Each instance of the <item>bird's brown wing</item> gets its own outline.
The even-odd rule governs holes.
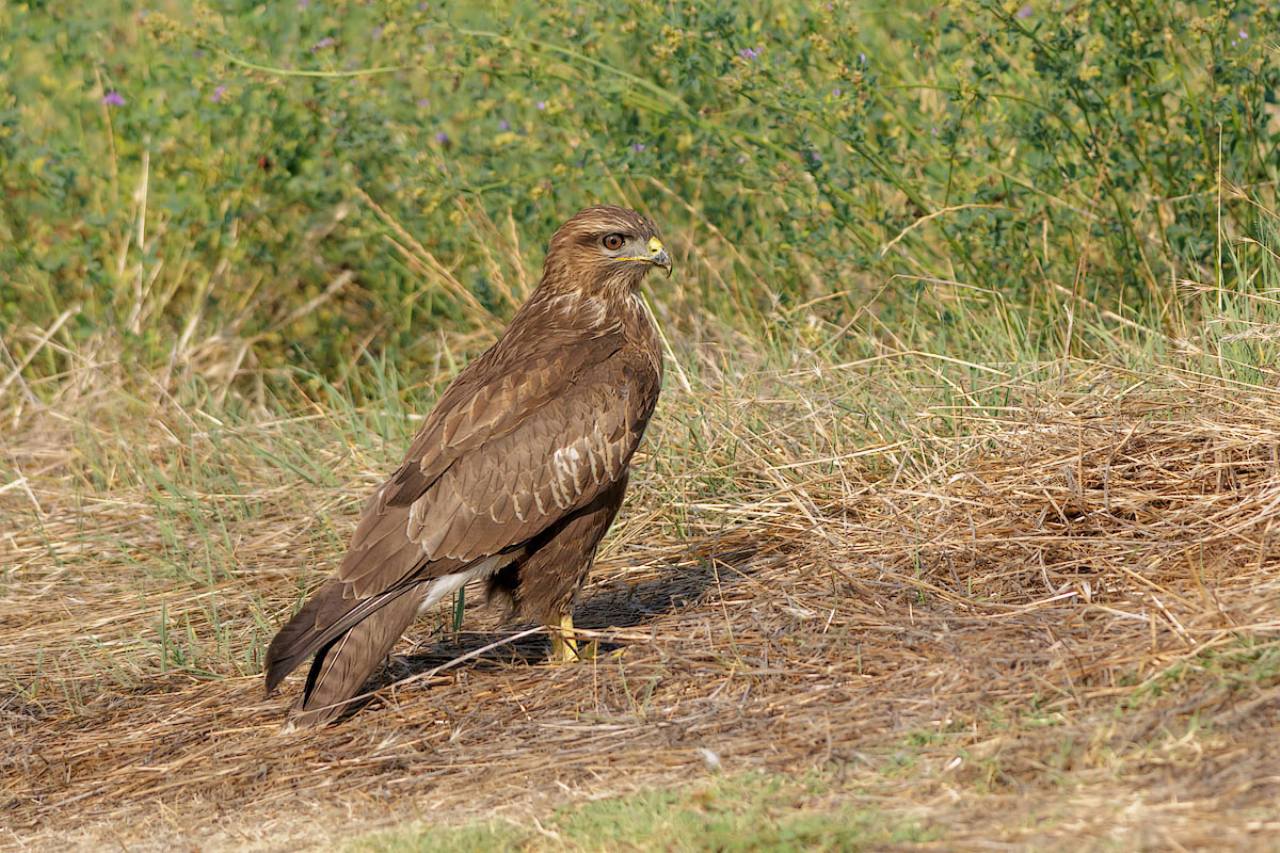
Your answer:
[[[589,501],[622,475],[656,401],[658,377],[637,360],[618,350],[600,361],[571,370],[563,363],[547,363],[531,383],[525,374],[515,385],[502,381],[484,386],[464,406],[450,411],[425,428],[415,444],[421,454],[400,469],[365,513],[338,575],[359,599],[387,590],[404,579],[405,564],[382,559],[387,550],[415,549],[420,564],[463,565],[514,549]]]
[[[481,357],[450,386],[413,442],[407,460],[368,502],[350,548],[335,578],[284,627],[268,649],[267,686],[272,689],[299,662],[428,579],[458,571],[488,556],[512,552],[561,518],[588,503],[623,473],[656,401],[659,378],[648,361],[628,351],[619,335],[564,342],[507,370],[500,359]]]

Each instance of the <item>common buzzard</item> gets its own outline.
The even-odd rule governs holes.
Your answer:
[[[274,638],[267,652],[265,679],[268,695],[302,660],[314,655],[302,694],[289,715],[293,725],[321,724],[341,715],[417,614],[474,580],[484,583],[491,598],[505,599],[517,614],[549,626],[556,660],[577,658],[571,609],[591,567],[599,543],[622,503],[630,463],[659,395],[662,363],[657,334],[637,292],[641,281],[654,265],[671,272],[671,260],[651,221],[632,210],[600,205],[579,212],[554,233],[540,283],[496,343],[470,364],[448,386],[412,442],[401,466],[370,496],[341,566]]]

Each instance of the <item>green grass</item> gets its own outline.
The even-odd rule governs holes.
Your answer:
[[[424,825],[371,835],[350,843],[348,850],[393,853],[412,851],[467,851],[480,849],[585,850],[751,851],[868,850],[890,845],[920,843],[935,839],[938,835],[914,818],[898,813],[840,805],[841,786],[831,775],[815,774],[802,778],[770,774],[738,774],[699,784],[658,791],[648,791],[566,807],[535,823],[516,819],[481,822],[461,827]]]
[[[199,5],[102,1],[85,4],[6,4],[0,19],[0,267],[6,272],[0,326],[30,380],[61,375],[86,348],[108,347],[126,356],[119,372],[136,384],[158,369],[216,392],[326,396],[325,382],[352,382],[366,352],[415,372],[439,357],[437,330],[495,329],[536,277],[542,247],[557,223],[588,202],[623,201],[651,210],[676,245],[681,275],[654,296],[676,319],[709,315],[777,356],[805,344],[837,360],[873,356],[887,343],[990,365],[1072,353],[1167,352],[1208,311],[1223,320],[1229,358],[1246,365],[1275,358],[1274,338],[1250,323],[1273,307],[1275,218],[1280,136],[1271,95],[1280,83],[1274,43],[1280,12],[1270,3],[1027,3],[926,3],[846,2],[827,5],[617,2],[589,8],[514,2],[484,8],[338,2]],[[348,398],[383,400],[360,380],[343,390]],[[51,346],[36,342],[61,317]]]

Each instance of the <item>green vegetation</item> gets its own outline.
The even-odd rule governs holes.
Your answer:
[[[409,851],[540,850],[634,850],[657,849],[672,851],[714,850],[719,851],[857,851],[932,840],[937,834],[922,829],[918,822],[898,815],[890,817],[870,809],[857,809],[839,805],[840,785],[826,775],[799,780],[780,776],[750,774],[720,778],[704,784],[667,791],[646,791],[565,808],[535,826],[523,826],[521,821],[493,821],[457,829],[429,825],[368,836],[353,843],[350,850],[405,853]]]
[[[517,4],[473,11],[418,3],[135,4],[105,0],[88,4],[8,4],[0,12],[0,265],[7,281],[0,316],[19,361],[33,347],[20,333],[73,310],[26,374],[58,376],[91,341],[145,370],[188,361],[205,381],[244,385],[265,374],[276,388],[346,376],[368,351],[408,369],[431,363],[435,330],[498,326],[535,277],[544,240],[570,211],[599,200],[626,201],[654,212],[683,255],[679,284],[660,299],[678,316],[702,311],[781,350],[806,341],[838,357],[871,356],[881,342],[997,362],[1115,348],[1115,334],[1146,350],[1191,334],[1203,303],[1247,329],[1259,307],[1229,297],[1274,286],[1274,200],[1280,149],[1276,120],[1278,8],[1273,3],[848,3],[699,3]],[[1271,362],[1270,339],[1233,338],[1233,360]]]

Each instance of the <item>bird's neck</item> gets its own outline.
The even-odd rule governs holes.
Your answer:
[[[639,279],[631,276],[600,280],[585,285],[580,281],[571,281],[548,270],[521,310],[545,312],[566,317],[578,317],[575,323],[587,326],[616,322],[631,311],[637,300]]]
[[[644,271],[633,264],[623,265],[609,270],[593,269],[588,272],[582,269],[580,264],[575,270],[560,257],[553,255],[546,260],[542,278],[534,294],[542,293],[552,296],[578,294],[601,298],[611,303],[619,305],[626,303],[631,295],[637,291],[642,280]]]

